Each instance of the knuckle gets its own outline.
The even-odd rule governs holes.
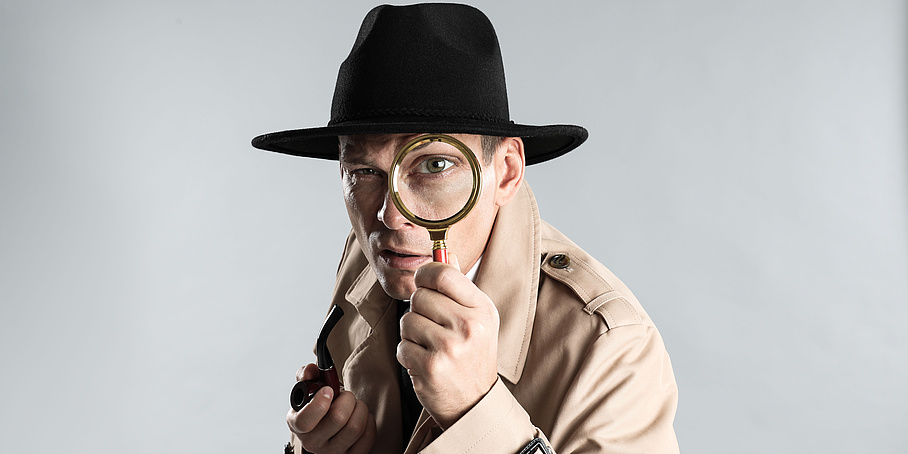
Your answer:
[[[486,314],[487,318],[493,322],[494,326],[498,326],[500,318],[500,315],[497,308],[490,299],[486,307],[487,312]]]
[[[483,333],[484,329],[483,323],[476,319],[466,319],[461,322],[460,327],[465,338],[470,339],[479,336]]]
[[[497,324],[495,320],[471,319],[464,322],[461,327],[465,339],[471,341],[489,339],[496,336],[497,330]]]
[[[407,353],[407,349],[408,347],[405,341],[401,341],[397,347],[396,358],[399,363],[407,369],[409,362],[409,357]]]
[[[452,342],[452,343],[449,349],[448,358],[449,358],[455,361],[461,361],[470,359],[468,355],[469,351],[467,343],[462,342]]]
[[[332,411],[328,416],[329,421],[334,425],[343,427],[349,418],[349,414],[342,410],[338,410],[336,411]]]
[[[408,330],[414,322],[414,318],[413,320],[414,314],[411,312],[405,312],[401,317],[399,322],[401,331]]]
[[[458,342],[448,336],[443,336],[438,339],[437,343],[439,351],[447,355],[449,355],[455,352],[457,347]]]
[[[481,315],[484,318],[489,319],[498,317],[498,312],[497,308],[492,300],[488,296],[483,293],[477,295],[475,299],[477,303],[475,307],[477,311],[476,313]]]
[[[410,305],[410,311],[418,313],[422,305],[423,300],[427,297],[427,289],[422,286],[418,286],[415,291],[411,294]]]

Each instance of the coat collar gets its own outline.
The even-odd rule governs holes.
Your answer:
[[[518,193],[510,203],[500,209],[476,277],[476,284],[495,303],[500,315],[498,358],[498,371],[500,376],[512,383],[517,383],[523,372],[535,318],[539,277],[539,262],[541,254],[541,223],[535,198],[528,185],[524,180]],[[378,321],[390,302],[390,298],[384,293],[370,267],[366,266],[344,296],[357,310],[372,329],[376,329]]]
[[[379,320],[392,300],[382,289],[371,267],[367,264],[345,295],[346,300],[352,304],[369,325],[372,330],[376,329]]]

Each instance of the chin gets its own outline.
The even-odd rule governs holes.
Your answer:
[[[386,275],[378,276],[379,282],[386,294],[395,299],[404,300],[409,300],[411,295],[416,289],[413,278],[413,272],[403,273],[390,276]]]

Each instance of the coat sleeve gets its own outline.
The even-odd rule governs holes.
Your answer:
[[[639,324],[613,328],[599,335],[589,347],[585,362],[572,380],[570,389],[557,410],[557,417],[548,437],[532,424],[531,418],[500,378],[486,396],[450,428],[427,438],[421,453],[518,453],[536,437],[542,438],[554,453],[623,453],[673,454],[679,451],[672,424],[677,402],[677,389],[669,359],[657,330],[653,327]]]
[[[658,453],[674,454],[679,452],[673,426],[678,394],[677,387],[669,358],[660,335],[653,325],[633,324],[610,329],[600,335],[591,346],[585,360],[563,400],[554,426],[549,437],[559,451],[565,453]]]
[[[419,452],[424,454],[459,453],[501,453],[516,454],[540,433],[532,424],[528,414],[513,396],[500,378],[499,378],[490,391],[471,409],[448,429],[440,433],[436,426],[424,431],[429,435],[426,441],[430,442]]]

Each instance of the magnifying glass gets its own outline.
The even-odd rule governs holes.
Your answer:
[[[393,202],[404,217],[413,224],[426,228],[433,243],[433,261],[448,263],[446,238],[449,227],[464,218],[474,207],[481,193],[481,165],[472,150],[456,138],[443,134],[425,134],[412,139],[398,151],[392,163],[389,179],[389,192]]]

